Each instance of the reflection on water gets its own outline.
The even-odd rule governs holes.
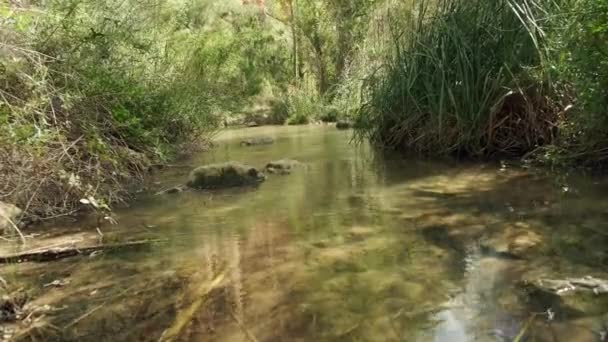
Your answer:
[[[374,152],[368,145],[350,145],[350,133],[325,127],[274,127],[226,131],[218,138],[218,147],[187,162],[191,166],[234,159],[260,168],[272,160],[288,158],[307,163],[309,169],[286,176],[272,175],[260,187],[209,192],[190,192],[161,196],[145,195],[130,208],[118,212],[119,226],[104,228],[106,235],[168,238],[168,242],[140,250],[64,260],[48,264],[14,265],[3,270],[13,281],[33,288],[34,302],[59,308],[47,315],[50,324],[31,330],[26,337],[47,340],[103,341],[172,339],[191,341],[512,341],[535,310],[526,303],[517,284],[521,279],[591,275],[607,278],[608,258],[607,200],[603,195],[608,183],[600,179],[551,179],[497,166],[414,160]],[[549,323],[541,317],[531,325],[526,335],[540,341],[597,341],[607,316],[583,316]],[[174,168],[156,175],[150,192],[185,182],[189,168]],[[240,147],[240,138],[269,135],[277,141],[272,146]],[[62,287],[43,286],[57,279],[70,280]],[[579,193],[564,192],[564,184]]]

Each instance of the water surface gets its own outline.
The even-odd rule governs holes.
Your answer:
[[[530,306],[517,283],[526,278],[585,276],[608,277],[608,182],[604,179],[547,176],[497,164],[477,164],[407,159],[351,143],[351,132],[328,127],[265,127],[226,131],[219,135],[216,148],[153,176],[149,190],[129,208],[116,211],[118,225],[102,227],[105,239],[160,238],[168,240],[146,248],[67,259],[45,264],[10,265],[1,272],[33,289],[35,303],[52,307],[38,329],[32,329],[26,337],[41,340],[106,341],[156,341],[161,338],[188,341],[513,341],[533,315],[537,315],[525,332],[529,341],[599,341],[608,317],[599,315],[560,315],[550,323],[542,313],[547,308]],[[191,166],[233,160],[259,167],[279,158],[296,159],[308,165],[308,169],[285,176],[269,175],[267,181],[254,188],[193,192],[155,196],[154,191],[184,183]],[[242,138],[269,135],[277,141],[271,146],[243,147],[238,143]],[[484,251],[485,242],[514,250],[519,258],[510,258]],[[84,232],[95,231],[85,219],[75,225]],[[60,278],[62,286],[48,285]]]

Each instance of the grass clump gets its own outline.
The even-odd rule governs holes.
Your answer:
[[[397,8],[385,19],[389,26],[382,31],[388,48],[378,68],[367,74],[362,90],[361,106],[356,114],[361,136],[368,137],[384,146],[431,155],[452,155],[468,157],[509,156],[516,157],[527,156],[536,160],[592,163],[605,159],[608,145],[606,114],[608,107],[604,90],[608,79],[606,71],[606,35],[608,31],[607,5],[601,2],[583,0],[527,1],[500,0],[496,1],[478,0],[424,0],[412,5]]]
[[[308,94],[303,91],[299,91],[294,94],[290,95],[288,99],[289,107],[289,116],[287,120],[287,124],[292,125],[298,125],[307,124],[318,118],[322,107],[318,96]]]
[[[543,62],[542,48],[539,44],[542,35],[538,18],[547,3],[537,8],[527,1],[523,7],[508,0],[491,1],[481,0],[467,1],[455,0],[421,1],[404,17],[396,21],[405,25],[393,30],[391,54],[379,73],[368,79],[367,90],[369,94],[357,118],[366,136],[392,147],[417,151],[424,154],[449,154],[479,156],[499,153],[517,155],[529,151],[539,145],[552,142],[554,138],[553,124],[556,120],[557,103],[552,101],[554,88],[542,81],[544,76],[538,68]]]
[[[274,124],[303,125],[320,121],[330,122],[335,121],[336,115],[335,108],[330,105],[326,100],[315,91],[299,88],[291,87],[286,94],[272,99],[270,107],[270,116]]]

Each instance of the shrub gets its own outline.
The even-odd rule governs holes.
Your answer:
[[[336,122],[340,116],[339,114],[340,114],[339,110],[336,106],[332,105],[328,105],[323,108],[322,109],[322,113],[320,117],[320,120],[324,122]]]
[[[551,55],[550,65],[553,77],[570,88],[574,99],[569,99],[570,108],[562,113],[563,121],[560,127],[559,141],[556,147],[543,148],[535,155],[549,161],[570,164],[604,164],[608,158],[608,91],[608,21],[608,1],[574,0],[563,2],[564,14],[555,16],[553,30],[548,37]]]
[[[289,117],[289,110],[290,110],[288,101],[284,98],[274,98],[269,101],[270,105],[270,118],[272,123],[278,124],[282,124],[286,123]]]
[[[288,98],[289,104],[289,117],[287,120],[287,124],[294,125],[307,124],[319,117],[322,110],[322,105],[320,100],[316,95],[312,95],[307,92],[302,90],[298,90]]]

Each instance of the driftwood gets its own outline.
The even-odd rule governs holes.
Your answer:
[[[72,246],[58,247],[42,248],[6,255],[0,255],[0,264],[27,262],[45,262],[52,261],[74,256],[92,253],[98,251],[115,250],[138,247],[166,241],[166,240],[155,239],[151,240],[139,240],[120,243],[86,246]]]

